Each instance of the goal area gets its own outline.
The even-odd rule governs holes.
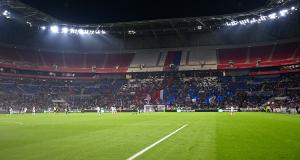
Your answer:
[[[144,112],[165,112],[165,105],[144,105]]]

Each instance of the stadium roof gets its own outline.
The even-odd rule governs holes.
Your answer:
[[[128,31],[133,31],[139,34],[146,35],[146,33],[153,35],[164,34],[170,33],[179,35],[183,32],[192,32],[209,31],[214,30],[223,26],[227,22],[247,17],[257,17],[268,14],[272,11],[283,6],[296,4],[299,5],[299,1],[295,0],[270,0],[265,6],[251,11],[240,13],[226,15],[222,15],[201,17],[189,17],[185,18],[165,19],[152,20],[140,21],[124,22],[114,23],[92,24],[77,24],[65,22],[50,16],[17,0],[0,0],[0,8],[7,8],[14,11],[16,14],[27,22],[29,22],[34,26],[43,26],[41,25],[49,26],[55,24],[61,26],[65,26],[77,28],[92,29],[99,29],[107,31],[112,34],[121,34],[128,33]]]

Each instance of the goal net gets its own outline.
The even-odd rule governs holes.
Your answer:
[[[165,112],[165,105],[144,105],[144,112]]]

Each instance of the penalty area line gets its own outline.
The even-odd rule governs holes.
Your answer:
[[[140,151],[127,159],[128,160],[133,160],[138,157],[144,153],[157,145],[167,139],[181,130],[188,126],[188,124],[186,124],[181,127],[177,129],[171,133],[164,137],[152,144]]]

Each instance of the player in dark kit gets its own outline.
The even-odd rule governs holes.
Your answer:
[[[81,111],[81,113],[84,113],[85,112],[85,108],[82,104]]]
[[[135,110],[135,113],[138,114],[139,114],[139,107],[137,106]]]
[[[69,112],[69,104],[66,103],[65,114],[67,115]]]
[[[136,109],[136,114],[140,114],[142,110],[142,107],[141,106],[137,106]]]

